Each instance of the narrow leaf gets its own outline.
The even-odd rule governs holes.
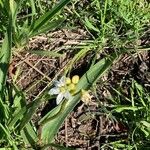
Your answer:
[[[62,0],[57,4],[56,5],[52,10],[51,10],[46,13],[37,20],[34,22],[33,23],[31,26],[31,36],[33,32],[34,34],[34,32],[39,30],[39,28],[40,28],[47,23],[48,23],[48,21],[54,17],[54,15],[60,11],[60,9],[61,9],[71,0]],[[33,25],[33,29],[32,27]]]
[[[118,107],[112,110],[115,111],[119,113],[126,110],[137,111],[141,109],[143,109],[143,107],[129,106],[115,106]]]
[[[25,144],[28,145],[32,146],[34,148],[38,140],[38,138],[36,134],[36,132],[33,128],[33,125],[31,123],[27,123],[24,129],[22,130],[21,131],[21,135],[23,138]]]
[[[87,17],[85,19],[85,25],[90,29],[95,31],[99,33],[100,32],[98,28],[97,28],[91,23]]]
[[[37,30],[31,33],[33,34],[29,36],[33,36],[32,37],[40,34],[43,33],[50,31],[58,27],[64,20],[65,19],[61,18],[60,19],[52,21],[43,26],[42,26]]]
[[[29,51],[29,53],[36,54],[42,56],[55,57],[60,57],[64,55],[62,54],[61,54],[54,52],[50,51],[36,50],[32,50],[34,51]]]

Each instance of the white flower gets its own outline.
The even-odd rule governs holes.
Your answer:
[[[63,99],[63,98],[67,99],[71,99],[72,97],[72,96],[69,91],[66,84],[66,77],[63,76],[59,81],[55,81],[54,83],[55,87],[50,90],[49,93],[51,95],[58,95],[56,99],[56,104],[58,105]]]

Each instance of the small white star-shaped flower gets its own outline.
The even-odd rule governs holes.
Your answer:
[[[72,96],[69,91],[66,85],[66,78],[64,75],[59,81],[55,81],[54,83],[55,87],[50,90],[49,93],[51,95],[57,95],[56,102],[57,106],[64,98],[68,100],[72,98]]]

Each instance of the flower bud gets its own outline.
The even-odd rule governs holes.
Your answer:
[[[71,84],[71,80],[68,76],[66,79],[66,83],[67,85]]]
[[[91,101],[92,96],[89,94],[89,91],[86,91],[82,89],[81,94],[81,99],[87,106]]]
[[[72,82],[73,84],[77,84],[79,81],[79,77],[80,76],[76,75],[72,77]]]
[[[76,88],[75,84],[71,83],[68,87],[69,92],[70,91],[72,91],[76,90]]]

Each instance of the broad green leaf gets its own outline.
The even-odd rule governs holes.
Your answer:
[[[52,119],[53,118],[61,113],[62,110],[63,112],[63,107],[61,107],[65,105],[63,104],[66,103],[65,101],[61,104],[63,105],[58,105],[57,108],[58,109],[54,109],[47,113],[39,122],[39,124],[42,124],[50,118]]]

